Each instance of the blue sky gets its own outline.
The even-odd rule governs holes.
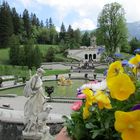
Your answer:
[[[140,7],[139,9],[140,4],[140,0],[7,0],[8,4],[9,2],[10,7],[16,7],[18,13],[22,13],[25,8],[28,9],[29,13],[33,12],[34,13],[39,17],[39,19],[44,21],[45,23],[46,18],[52,17],[53,22],[58,31],[60,27],[62,22],[63,21],[66,27],[70,24],[71,24],[74,29],[79,28],[82,30],[88,30],[95,29],[97,25],[97,19],[99,14],[102,10],[104,5],[108,3],[115,2],[116,2],[120,3],[123,7],[125,11],[125,17],[127,21],[127,22],[131,22],[140,21]],[[1,3],[4,0],[0,0]]]

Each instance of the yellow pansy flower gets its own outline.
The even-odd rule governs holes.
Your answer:
[[[123,72],[124,70],[120,61],[116,61],[112,63],[111,63],[108,70],[107,75],[107,81],[110,77],[111,78],[118,75],[118,74]]]
[[[121,136],[123,140],[140,140],[140,110],[135,110],[137,111],[126,112],[120,111],[116,111],[115,114],[115,123],[114,125],[116,130],[121,133]]]
[[[83,107],[83,119],[87,119],[90,115],[90,113],[88,109],[90,108],[86,107]]]
[[[82,93],[86,95],[86,106],[90,106],[94,103],[92,102],[95,102],[95,99],[93,91],[88,88],[87,88],[83,90],[82,89]]]
[[[105,95],[103,91],[97,91],[96,95],[95,93],[95,98],[97,102],[99,109],[108,108],[106,109],[111,109],[112,107],[110,103],[110,100],[106,94]]]
[[[136,54],[136,56],[130,59],[129,62],[130,64],[137,65],[140,61],[140,55],[138,54]]]
[[[111,97],[117,99],[121,101],[128,99],[130,95],[134,93],[135,91],[135,86],[133,82],[132,82],[130,78],[127,74],[121,73],[122,74],[118,74],[118,76],[112,78],[107,81],[108,88],[110,91],[110,93]]]

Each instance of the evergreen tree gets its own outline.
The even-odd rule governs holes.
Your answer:
[[[24,29],[26,33],[27,38],[30,38],[31,32],[31,24],[29,14],[27,9],[25,9],[23,13],[23,21]]]
[[[42,55],[38,46],[36,46],[34,50],[34,59],[33,57],[34,61],[34,65],[36,68],[40,67],[42,60]]]
[[[32,26],[38,26],[38,21],[36,15],[36,14],[31,13],[31,22]]]
[[[79,29],[76,29],[74,32],[74,36],[75,42],[76,44],[75,43],[75,48],[79,48],[81,43],[81,33]]]
[[[26,55],[25,56],[25,60],[24,60],[26,67],[27,65],[30,70],[34,65],[34,58],[33,60],[34,56],[34,43],[32,39],[29,39],[24,46],[24,52]]]
[[[40,27],[44,27],[43,19],[42,21],[41,19],[40,26]]]
[[[46,28],[49,28],[49,22],[47,17],[46,22]]]
[[[15,65],[19,65],[20,64],[19,61],[19,53],[20,45],[18,36],[14,35],[12,35],[9,42],[10,44],[10,49],[9,54],[10,64]]]
[[[83,34],[82,39],[82,44],[80,45],[85,46],[90,46],[90,36],[88,32],[87,31]]]
[[[26,55],[24,50],[24,46],[21,46],[19,50],[19,56],[18,61],[20,66],[25,66],[26,65],[25,60]]]
[[[65,40],[66,44],[65,42],[66,48],[66,49],[68,48],[72,48],[70,49],[75,48],[75,44],[76,44],[74,37],[74,32],[70,24],[66,33],[66,42]]]
[[[0,8],[0,46],[1,48],[5,48],[8,47],[8,43],[10,38],[13,33],[13,24],[11,14],[10,8],[7,2],[3,2],[2,6]]]
[[[49,62],[53,62],[55,57],[54,55],[54,51],[53,47],[49,47],[46,54],[46,61]]]
[[[60,29],[59,38],[60,43],[62,39],[64,42],[65,40],[66,33],[65,24],[64,26],[63,21]]]
[[[13,24],[14,34],[17,35],[21,33],[21,25],[20,18],[18,14],[19,13],[17,13],[15,8],[12,8],[12,16]]]
[[[50,27],[49,30],[49,37],[50,41],[49,39],[49,44],[56,44],[56,42],[55,38],[57,34],[57,32],[54,25]]]
[[[38,17],[36,20],[36,26],[39,27],[40,26],[40,22]]]
[[[53,23],[51,17],[49,19],[49,27],[50,29],[53,25]]]

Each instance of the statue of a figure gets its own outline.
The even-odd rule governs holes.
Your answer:
[[[47,97],[45,97],[44,92],[43,86],[42,88],[43,83],[41,78],[44,72],[45,71],[41,68],[38,68],[36,74],[32,76],[30,80],[28,82],[28,87],[26,84],[24,91],[25,92],[29,91],[27,98],[28,96],[28,99],[25,104],[24,109],[24,115],[25,119],[24,121],[25,125],[24,134],[29,134],[40,133],[44,135],[44,134],[49,132],[49,128],[46,125],[46,121],[49,113],[52,108],[50,105],[47,105],[46,100]],[[25,88],[30,88],[29,90]],[[43,131],[45,130],[46,132]]]

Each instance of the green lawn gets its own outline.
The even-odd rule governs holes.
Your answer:
[[[54,49],[54,50],[58,51],[59,50],[59,46],[57,45],[46,45],[38,44],[39,47],[41,52],[43,55],[44,56],[45,56],[47,51],[49,47],[53,47]]]
[[[51,75],[55,75],[60,74],[69,73],[71,71],[69,70],[45,70],[46,72],[45,71],[45,76]]]
[[[43,83],[43,87],[48,86],[54,86],[54,93],[51,95],[54,97],[76,97],[77,89],[78,88],[83,84],[87,82],[87,80],[72,80],[73,84],[68,86],[59,86],[57,83],[57,81],[47,81]],[[17,87],[19,88],[14,88],[6,90],[2,90],[1,89],[0,94],[16,94],[20,96],[23,95],[23,87]]]
[[[0,49],[0,64],[7,65],[9,60],[9,48],[5,48],[7,49]],[[59,52],[59,46],[57,45],[42,45],[38,44],[39,47],[41,52],[43,55],[44,58],[46,54],[49,47],[53,47],[55,51],[55,52]],[[72,59],[64,57],[61,53],[57,54],[59,53],[55,53],[56,60],[60,62],[65,61],[71,61]]]
[[[9,48],[5,48],[7,49],[0,49],[0,64],[8,64],[9,58]]]

